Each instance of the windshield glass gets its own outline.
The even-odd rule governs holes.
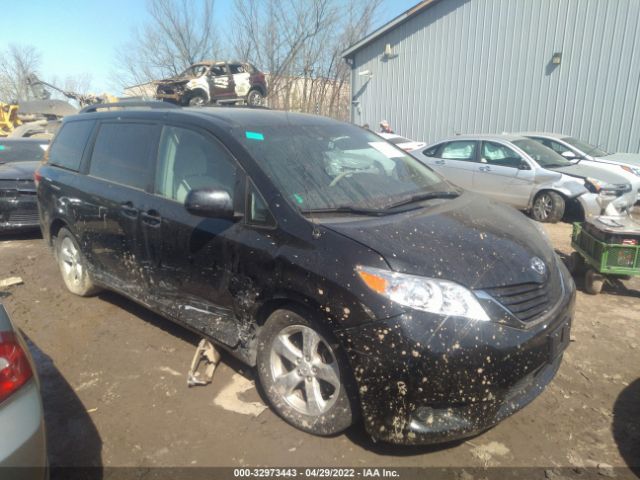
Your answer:
[[[208,66],[200,64],[198,65],[193,65],[186,69],[180,76],[183,77],[198,77],[202,75],[206,72]]]
[[[0,145],[0,164],[12,162],[31,161],[38,161],[42,160],[45,151],[48,145],[47,143],[25,142],[2,142]]]
[[[339,208],[384,209],[418,195],[432,192],[451,191],[455,189],[430,169],[379,137],[358,127],[342,124],[326,125],[283,125],[236,129],[233,133],[252,155],[285,197],[302,211],[334,209]]]
[[[573,146],[584,153],[584,154],[589,155],[596,157],[600,157],[610,155],[611,153],[605,151],[589,143],[575,138],[570,137],[566,137],[561,140]]]
[[[542,167],[560,167],[573,165],[563,157],[552,150],[533,140],[529,139],[522,139],[511,142],[526,153]]]

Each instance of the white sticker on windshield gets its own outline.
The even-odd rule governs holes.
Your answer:
[[[385,142],[369,142],[369,145],[377,150],[388,158],[399,158],[404,156],[403,152],[398,150],[391,145]]]

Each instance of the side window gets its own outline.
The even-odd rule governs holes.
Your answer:
[[[225,190],[230,193],[233,198],[237,172],[234,162],[224,148],[216,141],[197,132],[179,127],[167,126],[163,128],[160,142],[159,157],[157,168],[155,192],[164,197],[183,203],[190,190],[206,188],[221,190]]]
[[[95,125],[95,121],[81,121],[65,122],[55,139],[48,152],[49,163],[58,166],[75,171],[79,169],[86,143]]]
[[[502,144],[491,142],[483,142],[481,157],[481,162],[493,165],[517,168],[522,164],[522,157],[516,153],[510,148]]]
[[[213,65],[210,71],[210,75],[215,77],[218,76],[226,75],[228,74],[228,70],[226,65]]]
[[[248,180],[247,210],[246,215],[247,223],[262,226],[275,226],[275,221],[268,208],[265,200],[252,183]]]
[[[240,64],[231,64],[230,67],[231,73],[234,74],[238,74],[245,73],[246,71],[244,66]]]
[[[477,142],[473,141],[455,141],[444,144],[439,157],[445,159],[468,161],[475,161]]]
[[[438,144],[427,149],[422,152],[424,156],[432,157],[436,156],[438,150],[441,146],[441,144]]]
[[[153,169],[153,154],[156,148],[158,127],[152,124],[114,123],[105,123],[100,126],[92,154],[89,174],[93,176],[143,190],[148,187]]]

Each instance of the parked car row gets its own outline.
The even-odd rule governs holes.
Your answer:
[[[80,114],[66,118],[36,175],[39,215],[44,238],[53,250],[65,285],[74,295],[89,296],[104,288],[113,290],[196,332],[254,368],[271,407],[290,424],[317,435],[334,435],[360,420],[373,438],[400,444],[425,444],[465,437],[481,432],[530,403],[554,377],[569,339],[575,296],[574,282],[537,225],[512,208],[456,186],[406,152],[369,131],[323,117],[248,108],[181,108],[149,103],[148,110],[117,105],[88,107]]]
[[[596,215],[601,212],[597,200],[597,194],[619,197],[618,203],[631,207],[637,201],[640,190],[640,176],[626,170],[619,166],[583,159],[573,162],[532,138],[521,135],[502,134],[498,135],[458,135],[433,144],[421,151],[416,151],[412,154],[458,186],[485,195],[521,210],[530,211],[534,219],[543,222],[556,222],[563,217],[567,204],[579,205],[585,215]]]

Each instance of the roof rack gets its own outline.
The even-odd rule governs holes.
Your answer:
[[[136,108],[144,107],[152,109],[168,109],[181,108],[178,106],[169,102],[157,101],[122,101],[124,102],[105,103],[101,103],[89,105],[80,110],[79,113],[91,113],[96,112],[100,109],[125,108],[133,107]]]

